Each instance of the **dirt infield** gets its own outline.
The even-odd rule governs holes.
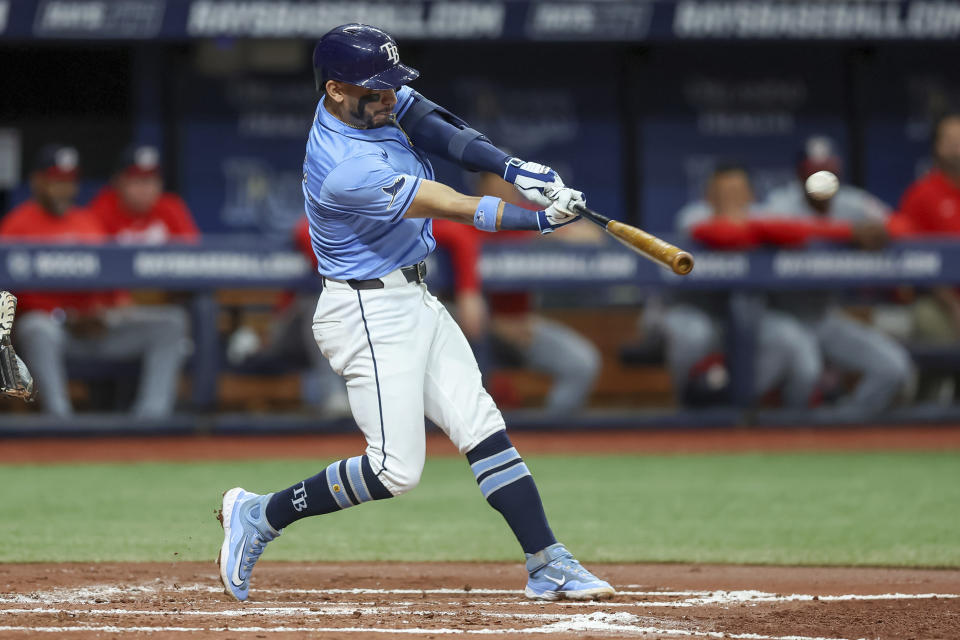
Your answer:
[[[126,638],[134,635],[152,638],[370,638],[393,637],[438,638],[450,635],[498,635],[516,638],[737,638],[745,640],[923,639],[960,638],[960,570],[928,570],[755,567],[703,565],[610,565],[593,567],[619,590],[615,599],[599,603],[533,603],[521,596],[525,575],[520,564],[290,564],[265,561],[258,566],[249,603],[238,604],[221,593],[215,563],[0,565],[0,638],[52,637],[59,639]],[[684,453],[772,451],[929,450],[960,449],[960,427],[919,427],[839,430],[766,430],[641,432],[517,433],[511,437],[523,453]],[[207,437],[83,439],[13,439],[0,442],[0,463],[32,463],[335,457],[354,454],[364,446],[359,436],[292,436],[288,437]],[[458,455],[441,434],[428,437],[430,455]]]
[[[393,636],[432,638],[450,635],[508,635],[514,638],[598,638],[621,637],[674,638],[745,638],[765,640],[957,638],[960,628],[960,571],[743,567],[700,565],[611,565],[594,567],[620,590],[614,599],[598,603],[534,603],[521,596],[524,573],[519,565],[481,564],[289,564],[264,562],[257,568],[250,602],[238,604],[221,593],[214,563],[62,565],[0,565],[0,637],[78,639],[126,637],[143,634],[153,638],[377,638]]]

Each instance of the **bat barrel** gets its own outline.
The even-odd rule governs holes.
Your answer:
[[[678,275],[688,275],[694,267],[694,257],[688,252],[666,242],[661,239],[633,226],[611,219],[585,207],[576,207],[577,212],[604,229],[620,242],[639,254],[661,265],[669,268]]]
[[[680,251],[675,255],[670,264],[672,271],[680,275],[685,275],[691,272],[694,266],[694,260],[692,255],[685,251]]]

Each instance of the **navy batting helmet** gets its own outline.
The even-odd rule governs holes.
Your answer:
[[[355,23],[338,26],[321,37],[314,50],[313,61],[317,90],[322,92],[327,80],[335,80],[376,90],[392,89],[410,82],[420,76],[418,71],[401,63],[396,42],[390,35],[375,27]]]

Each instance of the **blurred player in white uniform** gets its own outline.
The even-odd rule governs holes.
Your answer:
[[[841,418],[866,419],[888,408],[908,388],[913,376],[913,366],[908,352],[900,343],[883,333],[851,317],[840,308],[835,294],[827,292],[793,292],[774,296],[772,306],[795,315],[816,339],[822,357],[839,370],[857,374],[860,380],[852,393],[840,400]],[[842,182],[833,197],[819,200],[806,193],[803,185],[809,176],[819,171],[829,171],[841,177],[841,162],[828,138],[815,137],[808,140],[798,163],[796,180],[771,192],[761,209],[763,215],[776,218],[823,218],[851,224],[853,241],[864,249],[877,249],[887,241],[885,222],[890,213],[889,207],[868,192]]]
[[[667,362],[677,396],[687,405],[696,406],[727,401],[728,377],[724,368],[714,361],[714,354],[723,351],[729,326],[728,320],[729,292],[679,292],[668,296],[663,311],[645,315],[646,331],[664,335]],[[794,410],[808,407],[822,372],[822,360],[815,340],[793,316],[780,311],[765,308],[757,319],[753,398],[755,402],[774,389],[779,389],[783,405]],[[718,165],[708,181],[704,200],[686,206],[677,214],[677,231],[689,237],[699,226],[714,223],[739,225],[760,214],[746,170],[739,164]]]

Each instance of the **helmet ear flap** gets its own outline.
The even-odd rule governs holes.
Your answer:
[[[323,65],[321,63],[321,42],[318,42],[315,46],[312,55],[312,60],[316,91],[319,93],[323,93],[326,80],[326,76]]]

